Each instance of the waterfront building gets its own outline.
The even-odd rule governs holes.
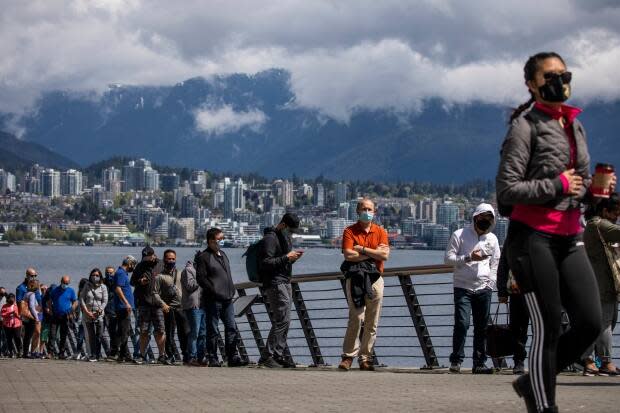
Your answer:
[[[347,226],[351,225],[355,222],[342,218],[338,218],[336,219],[327,219],[327,238],[332,239],[337,239],[342,237],[344,230]]]
[[[509,219],[505,217],[497,216],[495,226],[493,233],[497,236],[498,240],[500,246],[503,246],[506,238],[509,224]]]
[[[60,172],[50,168],[44,170],[41,174],[41,190],[44,196],[52,197],[59,197],[61,193],[60,190]]]
[[[78,171],[74,169],[69,169],[69,170],[62,172],[60,176],[60,191],[61,195],[77,196],[82,194],[82,172]]]
[[[320,183],[316,185],[316,189],[314,192],[314,205],[318,207],[324,207],[325,205],[325,190],[323,184]]]
[[[159,175],[158,171],[149,167],[144,169],[144,190],[149,191],[159,191]]]
[[[419,220],[425,220],[431,223],[437,223],[437,212],[438,204],[436,200],[428,198],[418,200],[416,207],[416,218]]]
[[[281,180],[279,179],[273,182],[273,190],[276,199],[276,203],[281,206],[292,206],[294,203],[294,188],[293,183],[286,180]]]
[[[348,199],[348,184],[345,182],[340,182],[336,184],[335,193],[335,201],[336,205],[340,205],[342,203],[347,201]]]
[[[437,207],[437,217],[436,221],[438,225],[441,225],[449,229],[453,228],[453,226],[458,224],[459,214],[459,206],[449,201],[447,201]]]
[[[447,247],[451,233],[449,229],[443,226],[439,225],[434,225],[431,231],[431,245],[434,249],[445,250]]]
[[[16,182],[15,175],[7,171],[0,169],[0,195],[4,195],[7,191],[11,192],[15,192],[16,188]]]
[[[195,222],[193,218],[172,218],[169,222],[169,230],[168,234],[169,238],[178,239],[182,239],[186,241],[195,241]]]
[[[112,167],[107,168],[102,171],[102,184],[104,191],[109,192],[114,192],[118,185],[120,185],[122,180],[122,171],[112,166]]]
[[[243,190],[244,186],[243,182],[240,177],[234,184],[230,185],[226,188],[224,202],[224,218],[229,219],[233,219],[236,212],[245,210],[245,199]]]
[[[180,184],[180,176],[175,173],[171,173],[167,174],[160,174],[159,181],[160,179],[160,187],[161,191],[166,192],[172,192],[179,188]]]

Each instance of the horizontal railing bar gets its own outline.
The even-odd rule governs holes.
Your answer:
[[[453,268],[451,265],[431,265],[407,267],[389,268],[384,271],[383,277],[397,277],[403,275],[415,276],[418,275],[430,275],[451,273]],[[294,276],[291,281],[297,283],[341,280],[345,277],[339,272],[329,272],[325,273],[306,274]],[[244,282],[235,284],[235,289],[247,289],[256,288],[260,285],[252,282]]]

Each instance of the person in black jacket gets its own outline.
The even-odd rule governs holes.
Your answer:
[[[262,293],[268,300],[272,325],[268,338],[264,353],[259,361],[260,365],[271,368],[290,367],[295,367],[294,362],[285,356],[284,352],[287,347],[287,337],[290,325],[290,314],[292,298],[291,278],[292,274],[292,264],[298,260],[304,252],[300,251],[292,251],[292,234],[299,229],[299,218],[294,214],[286,213],[279,224],[274,228],[266,228],[259,257],[259,273],[263,286]]]
[[[228,257],[221,249],[224,238],[223,232],[218,228],[212,228],[207,231],[207,239],[208,247],[196,259],[196,278],[203,291],[207,332],[207,352],[208,364],[211,368],[220,366],[217,354],[218,340],[220,336],[218,325],[220,318],[225,326],[225,350],[228,367],[234,367],[248,365],[242,361],[237,352],[238,333],[235,318],[233,300],[235,293]]]

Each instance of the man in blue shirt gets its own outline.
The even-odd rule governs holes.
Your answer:
[[[69,327],[69,321],[73,319],[75,310],[77,307],[77,296],[74,290],[70,286],[70,277],[66,275],[61,278],[61,284],[53,290],[50,295],[52,312],[56,325],[60,327],[59,358],[63,360],[68,357],[65,353],[65,349]]]
[[[119,354],[117,361],[120,363],[133,361],[128,349],[128,339],[131,329],[131,314],[134,307],[134,299],[129,275],[135,268],[137,261],[133,256],[129,255],[124,258],[121,266],[119,267],[114,275],[114,282],[113,282],[115,294],[114,299],[114,307],[116,314],[116,330],[115,337],[118,341]]]
[[[30,267],[26,269],[26,276],[23,283],[16,288],[16,303],[21,311],[23,311],[22,303],[28,291],[28,282],[37,279],[37,272],[34,268]],[[23,340],[23,357],[27,358],[29,354],[29,349],[35,329],[36,325],[35,321],[24,316],[23,323],[23,328],[24,333]],[[38,304],[41,305],[42,301],[40,290],[36,290],[35,295]],[[27,303],[23,304],[27,307]]]

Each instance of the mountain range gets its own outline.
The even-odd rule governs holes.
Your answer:
[[[460,183],[479,178],[493,179],[496,172],[500,146],[505,134],[509,108],[477,102],[455,106],[437,99],[426,100],[421,110],[398,114],[390,110],[356,110],[347,123],[334,120],[315,110],[299,106],[290,87],[290,75],[286,71],[274,69],[251,75],[236,74],[209,78],[195,78],[170,86],[135,86],[113,85],[102,95],[56,91],[43,94],[30,112],[20,118],[18,125],[24,132],[22,139],[45,147],[83,166],[114,156],[144,157],[162,165],[207,169],[218,172],[256,172],[267,177],[286,176],[314,177],[321,175],[335,179],[365,179],[381,181],[415,180],[442,183]],[[620,152],[620,140],[616,136],[620,126],[620,101],[588,104],[580,118],[588,131],[592,160],[614,163]]]
[[[10,171],[23,170],[29,169],[35,162],[45,166],[60,169],[80,168],[78,164],[71,160],[50,150],[42,145],[32,142],[21,140],[9,133],[0,131],[0,168]]]

